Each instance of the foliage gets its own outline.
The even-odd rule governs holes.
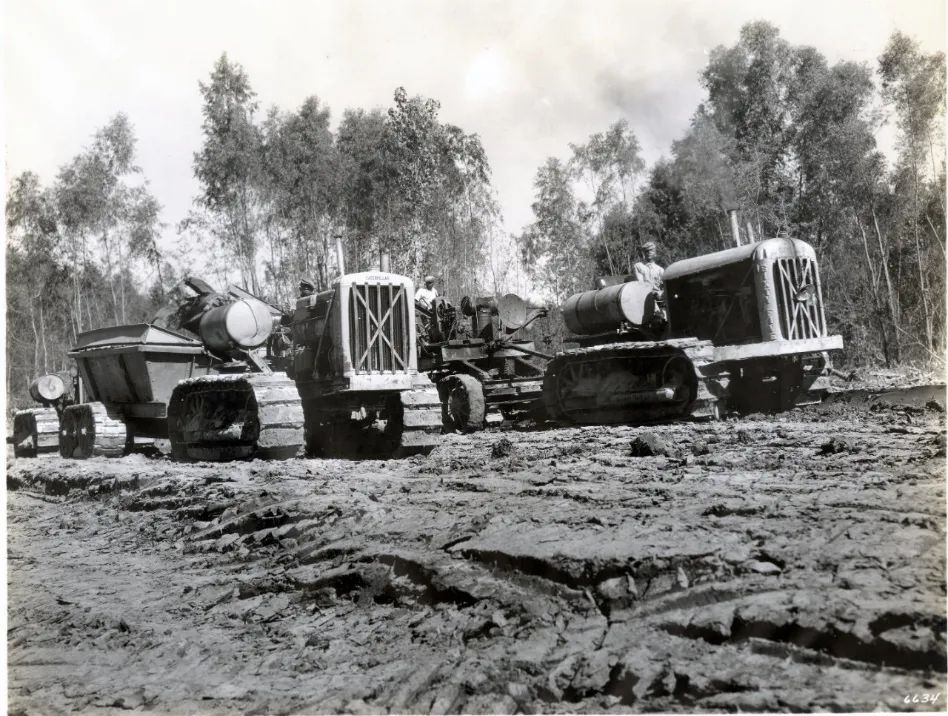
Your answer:
[[[30,404],[26,392],[30,381],[39,374],[68,368],[67,354],[81,331],[106,325],[147,319],[155,306],[147,291],[141,292],[142,276],[154,268],[159,279],[153,282],[155,299],[162,297],[161,259],[157,247],[160,208],[134,164],[135,142],[132,126],[120,113],[94,135],[92,143],[61,168],[52,186],[44,189],[37,175],[29,171],[13,178],[7,194],[7,383],[13,408]]]
[[[386,111],[345,110],[335,134],[330,128],[331,112],[316,96],[306,99],[298,111],[286,112],[273,107],[260,125],[255,121],[256,99],[244,70],[223,56],[216,63],[208,83],[199,85],[204,99],[204,145],[195,156],[195,173],[203,188],[189,217],[179,226],[181,233],[207,243],[211,255],[217,249],[240,267],[240,280],[252,290],[285,305],[291,303],[299,277],[309,276],[325,288],[339,271],[335,258],[335,236],[341,237],[348,272],[377,266],[383,250],[392,257],[392,269],[417,277],[433,272],[453,296],[480,291],[488,244],[501,220],[490,182],[490,168],[479,138],[439,119],[439,102],[395,89],[393,106]]]
[[[579,289],[588,286],[596,273],[631,273],[639,241],[650,235],[656,224],[645,220],[633,221],[632,207],[636,199],[638,182],[645,168],[638,139],[625,120],[618,120],[604,132],[591,135],[583,145],[570,145],[572,155],[567,163],[551,157],[538,171],[534,183],[536,197],[532,207],[536,219],[517,239],[526,266],[539,287],[557,302]]]

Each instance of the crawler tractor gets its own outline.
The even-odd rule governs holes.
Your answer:
[[[302,412],[292,384],[285,376],[274,374],[257,349],[270,338],[278,319],[269,306],[234,286],[225,294],[216,293],[200,279],[188,278],[175,291],[176,298],[149,323],[102,328],[80,334],[77,346],[68,354],[75,358],[87,399],[63,410],[58,445],[62,457],[119,456],[130,450],[136,438],[170,438],[173,458],[219,460],[249,457],[291,457],[302,446]]]
[[[548,365],[544,381],[544,398],[548,418],[556,421],[592,424],[651,422],[689,416],[719,416],[725,412],[776,412],[820,399],[829,363],[829,351],[842,349],[842,336],[827,333],[816,255],[811,246],[799,239],[770,239],[675,263],[664,272],[664,298],[649,284],[614,276],[602,281],[605,287],[571,296],[562,307],[563,317],[580,347],[558,353]]]
[[[459,309],[443,298],[436,298],[429,310],[416,305],[420,315],[419,366],[437,385],[442,404],[444,427],[449,430],[473,431],[484,427],[488,409],[497,409],[506,419],[529,411],[542,403],[543,367],[536,360],[548,361],[552,357],[536,350],[532,341],[517,338],[519,333],[537,319],[546,315],[546,309],[532,309],[518,295],[509,294],[499,299],[485,297],[474,300],[464,296]]]
[[[414,286],[411,279],[382,270],[347,274],[343,273],[328,290],[298,299],[292,325],[295,356],[292,372],[305,415],[305,436],[308,455],[359,457],[386,457],[429,453],[438,443],[442,423],[439,397],[434,385],[417,367],[416,329],[413,305]],[[338,265],[343,267],[341,246],[337,243]]]

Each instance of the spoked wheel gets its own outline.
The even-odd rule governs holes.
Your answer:
[[[60,437],[60,453],[62,457],[84,459],[94,456],[119,457],[125,453],[129,444],[129,435],[122,419],[111,417],[103,403],[93,402],[67,407],[63,414]]]
[[[473,377],[466,375],[452,375],[443,379],[438,386],[442,404],[442,414],[445,429],[452,430],[456,429],[462,432],[471,432],[481,429],[484,425],[486,414],[485,400],[481,384]]]

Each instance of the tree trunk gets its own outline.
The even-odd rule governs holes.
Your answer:
[[[919,289],[925,325],[926,348],[930,350],[934,347],[933,336],[933,331],[928,293],[925,278],[918,227],[918,173],[917,160],[913,155],[913,215],[912,219],[913,231],[919,280]]]
[[[894,357],[897,362],[901,359],[901,350],[898,329],[900,321],[900,312],[898,296],[890,276],[888,264],[888,251],[879,225],[877,216],[873,206],[872,214],[875,232],[880,252],[880,256],[887,293],[890,319],[895,330],[893,335],[894,345]]]
[[[937,184],[938,176],[931,133],[930,130],[927,135],[933,171],[932,180]],[[945,206],[942,194],[941,192],[936,191],[935,194],[937,196],[943,215],[945,214]]]
[[[34,299],[31,294],[29,297],[29,312],[31,329],[34,336],[33,367],[32,373],[34,377],[38,374],[39,368],[39,350],[40,346],[39,337],[36,324],[35,315]]]
[[[875,307],[875,313],[878,319],[880,336],[883,346],[884,358],[886,367],[891,367],[891,360],[889,343],[884,318],[883,302],[878,292],[877,271],[873,265],[869,248],[869,244],[866,233],[857,217],[855,221],[861,233],[866,261],[869,274],[870,287]],[[883,265],[885,262],[885,257],[883,256]]]
[[[44,373],[48,372],[48,352],[47,347],[45,319],[43,308],[42,295],[42,291],[37,297],[37,302],[40,326],[39,328],[42,351],[42,364]]]

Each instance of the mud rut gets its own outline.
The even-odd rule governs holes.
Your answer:
[[[903,703],[907,694],[945,693],[945,430],[943,408],[839,403],[768,418],[644,428],[610,427],[452,435],[429,458],[355,463],[335,460],[182,465],[142,456],[68,463],[54,457],[15,461],[8,469],[9,704],[12,713],[119,708],[165,712],[503,712],[923,709]],[[632,457],[629,443],[651,431],[665,441],[669,455]]]

